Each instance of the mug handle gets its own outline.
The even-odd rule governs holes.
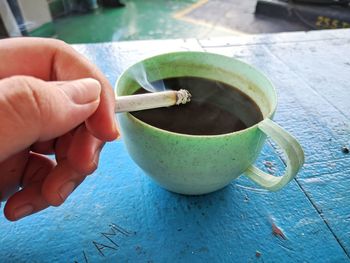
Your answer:
[[[302,166],[304,162],[304,153],[300,145],[297,140],[286,131],[277,124],[268,118],[267,118],[258,124],[258,128],[278,144],[279,146],[284,152],[286,154],[287,164],[286,170],[283,176],[277,177],[264,172],[256,167],[252,165],[244,172],[246,176],[256,183],[265,188],[271,191],[276,191],[282,188],[294,178]]]

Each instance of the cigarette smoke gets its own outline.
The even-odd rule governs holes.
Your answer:
[[[139,64],[133,68],[131,73],[136,81],[140,86],[141,87],[150,92],[159,92],[169,90],[165,85],[163,80],[151,81],[150,82],[143,64]],[[156,70],[158,70],[157,67]]]

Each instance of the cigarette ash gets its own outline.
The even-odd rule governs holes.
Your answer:
[[[152,93],[157,92],[168,91],[172,91],[172,89],[168,88],[165,84],[163,79],[162,79],[155,81],[150,81],[149,78],[148,74],[146,73],[145,66],[142,64],[138,64],[136,65],[135,65],[131,72],[135,80],[139,85],[141,87],[145,90]],[[192,97],[189,91],[184,89],[181,89],[177,91],[176,96],[176,105],[185,104],[191,101],[191,97]],[[153,71],[155,70],[156,75],[160,75],[159,68],[155,67],[154,66]]]
[[[139,86],[148,91],[152,93],[155,92],[170,91],[174,89],[168,88],[165,84],[163,79],[162,79],[155,81],[150,81],[145,69],[145,66],[142,64],[138,64],[136,65],[135,65],[131,72],[134,78],[139,85]],[[189,91],[184,89],[181,89],[177,91],[177,98],[176,105],[185,104],[191,101],[191,97],[192,97]],[[158,75],[160,75],[159,69],[156,67],[153,68],[157,74]]]
[[[185,104],[191,101],[191,98],[192,96],[189,91],[184,89],[180,89],[177,93],[177,98],[176,105]]]

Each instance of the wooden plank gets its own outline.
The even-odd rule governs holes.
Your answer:
[[[337,192],[334,186],[341,182],[332,179],[325,182],[334,190],[328,195],[324,188],[305,181],[319,171],[318,165],[338,158],[340,167],[333,173],[338,175],[346,158],[335,151],[328,153],[327,148],[333,146],[340,139],[321,125],[314,127],[319,122],[317,112],[312,110],[313,105],[307,104],[304,97],[314,93],[307,83],[263,45],[250,45],[245,47],[239,46],[208,50],[237,56],[263,70],[277,86],[280,102],[275,120],[296,135],[307,151],[308,163],[299,176],[300,180],[291,182],[289,186],[277,193],[270,193],[260,189],[245,178],[240,178],[224,189],[210,195],[191,197],[173,194],[159,188],[132,162],[125,150],[122,141],[107,144],[102,154],[99,168],[60,208],[52,208],[16,223],[9,223],[1,217],[0,240],[0,262],[52,262],[56,261],[87,262],[251,262],[348,262],[349,258],[346,254],[347,244],[344,240],[345,236],[336,232],[341,228],[346,230],[349,224],[343,220],[335,220],[340,209],[334,200],[334,218],[327,214],[330,208],[326,201],[333,198]],[[128,64],[138,60],[146,55],[171,49],[181,49],[181,45],[157,42],[153,45],[151,41],[145,50],[136,43],[118,47],[118,44],[80,45],[76,48],[99,65],[112,82]],[[267,143],[256,164],[265,170],[264,163],[270,160],[277,175],[284,170],[284,164],[277,156],[277,151]],[[336,109],[330,106],[329,111],[339,121]],[[299,186],[307,188],[305,193],[316,193],[308,198]],[[308,137],[309,132],[317,132],[317,137]],[[323,139],[330,137],[333,141],[328,144]],[[298,93],[298,87],[303,87],[304,94]],[[315,97],[328,103],[318,93]],[[341,201],[350,208],[345,197]],[[324,175],[330,172],[326,169],[322,169]],[[319,214],[321,206],[326,213]],[[311,130],[304,133],[304,126]],[[344,191],[348,188],[345,181]]]
[[[343,114],[350,120],[350,91],[349,87],[350,75],[350,52],[349,48],[350,44],[350,36],[347,38],[334,40],[297,43],[287,43],[283,45],[279,45],[269,46],[269,49],[273,55],[279,58],[294,72],[303,79],[304,82],[317,93],[319,94],[335,108],[339,110]],[[311,59],[303,59],[302,66],[300,61],[307,54]]]
[[[316,74],[312,74],[311,68],[309,74],[303,73],[305,78],[300,77],[283,62],[279,59],[275,61],[278,45],[266,46],[256,45],[258,46],[250,46],[248,50],[245,46],[237,46],[221,48],[206,48],[205,50],[235,57],[254,65],[267,75],[275,85],[277,89],[279,97],[279,105],[275,119],[283,124],[286,129],[292,129],[293,133],[297,138],[306,142],[312,142],[312,147],[305,147],[306,157],[306,162],[309,163],[345,158],[344,152],[342,154],[341,147],[349,143],[349,136],[350,128],[348,118],[342,114],[328,101],[326,97],[319,94],[304,80],[308,75],[312,75],[308,80],[313,81],[320,87],[318,78]],[[331,90],[335,93],[334,100],[340,98],[344,94],[340,101],[345,109],[348,98],[348,90],[346,85],[349,81],[350,75],[346,73],[346,64],[344,63],[344,69],[339,74],[339,85],[333,85]],[[284,42],[281,46],[281,53],[290,49],[287,62],[291,60],[291,57],[294,51],[296,58],[298,56],[293,48],[287,48]],[[306,60],[301,64],[306,65],[312,59]],[[330,81],[336,82],[336,77],[330,77]],[[346,49],[347,39],[344,43],[343,49]],[[330,91],[324,88],[325,93]],[[304,73],[304,67],[300,70]],[[340,45],[336,47],[340,50]],[[302,61],[301,56],[298,61]],[[328,94],[328,98],[333,96]]]
[[[325,220],[335,234],[349,255],[350,247],[350,204],[348,196],[349,196],[350,177],[350,158],[347,159],[337,160],[331,160],[327,162],[311,164],[305,167],[305,175],[303,178],[299,178],[298,181],[305,192],[306,192],[318,211]]]
[[[5,263],[9,258],[14,262],[69,262],[204,262],[312,262],[316,259],[320,262],[346,262],[347,257],[323,221],[295,182],[280,192],[270,193],[260,189],[245,178],[238,179],[228,187],[210,195],[195,197],[189,197],[170,193],[158,187],[131,161],[124,149],[122,142],[118,141],[107,145],[102,154],[100,166],[97,172],[75,191],[65,204],[58,208],[51,208],[41,213],[15,223],[6,222],[1,217],[0,242],[1,240],[0,260]],[[274,149],[266,145],[258,162],[262,169],[264,160],[271,160],[277,172],[284,169],[282,162],[278,160]],[[273,223],[279,228],[285,238],[273,234],[272,227]],[[255,256],[257,251],[261,253],[260,257]]]
[[[350,35],[350,29],[338,29],[336,30],[308,31],[308,32],[301,31],[295,32],[282,33],[274,34],[264,34],[248,35],[236,37],[219,37],[215,38],[203,39],[199,40],[200,45],[205,48],[216,47],[227,47],[247,45],[254,45],[269,44],[269,45],[285,43],[313,42],[315,41],[322,40],[320,41],[339,39],[348,39]]]
[[[349,256],[350,252],[350,201],[347,197],[350,189],[349,171],[350,163],[350,156],[341,151],[343,146],[350,147],[350,92],[349,88],[350,78],[350,53],[349,48],[350,36],[346,39],[322,41],[313,43],[291,44],[280,46],[270,46],[269,50],[289,67],[297,76],[301,78],[308,88],[303,90],[304,100],[299,99],[305,107],[312,108],[312,113],[307,115],[314,118],[316,124],[330,135],[327,141],[328,148],[323,149],[320,153],[333,152],[334,157],[305,167],[305,178],[300,178],[299,182],[301,186],[336,235]],[[298,62],[308,53],[313,57],[309,60],[303,59],[302,66]],[[325,143],[319,140],[318,144]],[[309,144],[310,148],[315,144]]]
[[[348,56],[344,56],[348,51],[349,39],[303,42],[300,38],[300,42],[260,45],[252,47],[248,50],[243,46],[237,46],[222,48],[207,48],[206,50],[238,57],[256,66],[266,73],[276,86],[279,94],[280,101],[275,120],[294,134],[303,145],[306,155],[306,164],[297,181],[345,250],[349,256],[350,250],[350,200],[346,197],[350,187],[349,175],[350,157],[341,151],[343,145],[349,145],[350,126],[349,119],[349,112],[347,106],[350,100],[348,85],[350,78],[347,68]]]

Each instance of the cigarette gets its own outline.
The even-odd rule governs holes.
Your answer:
[[[133,95],[123,96],[116,97],[116,102],[115,111],[116,113],[137,111],[157,108],[166,107],[183,104],[190,102],[191,94],[187,90],[181,89],[178,91],[173,90],[171,91],[167,91],[150,93]]]

